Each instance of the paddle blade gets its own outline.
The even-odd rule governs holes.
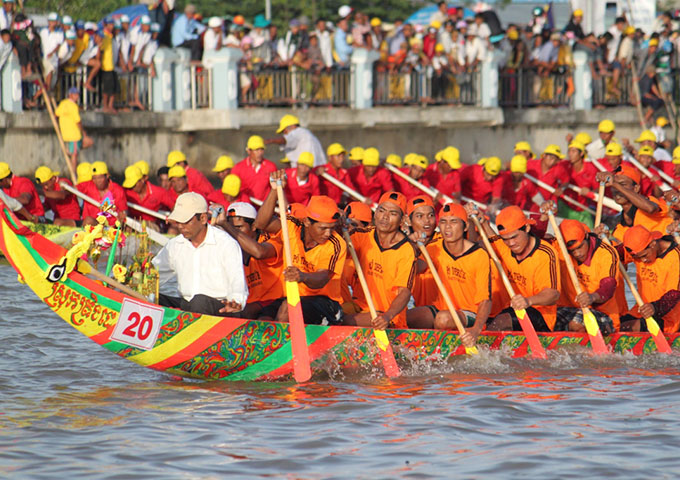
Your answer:
[[[290,334],[292,350],[293,366],[295,380],[300,383],[308,381],[311,377],[311,369],[303,315],[300,300],[298,284],[295,282],[286,282],[286,288]]]
[[[388,376],[393,378],[399,376],[401,372],[397,364],[388,338],[384,330],[374,330],[374,335],[377,346],[379,347],[381,358],[385,372]]]
[[[526,310],[523,309],[514,311],[520,323],[520,325],[532,351],[533,358],[546,359],[547,355],[544,348],[540,342],[536,333],[533,325],[527,314]]]
[[[590,338],[590,342],[594,353],[598,355],[608,354],[609,352],[604,341],[596,319],[591,310],[584,310],[584,324],[587,332]]]
[[[668,342],[655,319],[653,317],[649,317],[645,319],[648,332],[652,335],[657,348],[661,353],[670,354],[673,352]]]
[[[471,355],[478,355],[479,353],[479,352],[476,346],[472,346],[474,347],[465,347],[466,354]]]

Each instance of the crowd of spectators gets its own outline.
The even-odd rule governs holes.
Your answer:
[[[60,73],[71,74],[81,67],[87,71],[83,87],[95,90],[94,81],[98,78],[102,111],[115,112],[111,99],[120,91],[120,74],[133,73],[154,76],[153,57],[159,45],[189,49],[192,61],[200,68],[210,66],[210,53],[225,48],[235,48],[243,51],[239,79],[241,95],[275,95],[260,72],[278,70],[309,72],[317,77],[314,96],[330,96],[330,72],[349,69],[351,53],[357,48],[375,50],[379,55],[375,72],[386,79],[382,94],[388,99],[403,100],[412,95],[414,74],[427,87],[421,90],[419,101],[425,103],[457,100],[465,87],[473,84],[483,61],[492,53],[497,58],[501,72],[501,97],[511,100],[518,95],[519,75],[530,75],[530,82],[524,93],[536,104],[567,104],[575,91],[572,76],[574,52],[586,53],[592,76],[595,105],[637,103],[638,94],[648,119],[662,106],[666,95],[673,94],[671,71],[680,63],[680,30],[672,12],[661,13],[651,36],[629,24],[625,17],[619,17],[607,32],[599,36],[583,31],[583,11],[575,10],[564,29],[556,29],[549,10],[536,6],[526,24],[503,25],[492,10],[475,13],[441,2],[427,25],[406,23],[401,19],[388,23],[345,5],[339,8],[336,18],[311,20],[305,16],[292,19],[284,32],[259,13],[250,24],[243,16],[203,18],[193,5],[189,4],[180,12],[175,12],[174,0],[157,0],[133,28],[126,16],[103,19],[100,25],[50,13],[47,27],[38,32],[34,30],[30,19],[15,11],[15,0],[4,0],[0,16],[0,67],[13,48],[17,52],[25,81],[30,82],[36,74],[41,74],[50,90],[54,90]],[[143,109],[144,82],[137,82],[128,98],[128,107]],[[40,89],[35,87],[25,97],[26,108],[36,105]]]

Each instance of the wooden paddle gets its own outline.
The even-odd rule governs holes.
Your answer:
[[[422,254],[428,265],[429,269],[446,304],[459,332],[459,335],[463,335],[466,331],[459,316],[459,313],[443,283],[441,278],[425,246],[422,241],[418,241],[417,244]],[[470,355],[475,355],[479,354],[478,350],[475,346],[469,347],[465,346],[466,353]]]
[[[595,317],[590,308],[586,307],[582,307],[584,325],[589,336],[591,346],[595,354],[600,355],[609,353],[602,336],[599,326]],[[560,248],[562,252],[569,275],[576,292],[578,296],[583,292],[569,252],[552,210],[547,211],[548,216]]]
[[[609,208],[618,212],[622,212],[622,207],[616,203],[613,199],[607,197],[603,197],[603,203]],[[581,188],[575,185],[571,184],[567,184],[566,187],[576,193],[581,194]],[[596,194],[592,192],[588,192],[585,196],[592,200],[598,201],[598,198]]]
[[[649,169],[645,167],[636,159],[631,155],[628,159],[634,166],[640,170],[642,174],[649,178],[650,180],[653,179],[654,175]],[[672,190],[672,185],[674,181],[672,177],[668,177],[670,180],[670,184],[663,180],[664,175],[666,175],[665,172],[658,170],[659,176],[663,178],[655,183],[664,191]]]
[[[304,321],[299,292],[299,287],[297,282],[293,282],[285,281],[292,352],[294,376],[295,380],[300,383],[308,381],[311,377],[311,368]],[[282,213],[280,222],[281,224],[281,234],[283,242],[286,266],[293,266],[291,247],[286,216]],[[276,187],[279,209],[280,212],[286,212],[286,201],[283,190],[281,180],[279,179]]]
[[[527,173],[525,173],[524,176],[539,187],[544,189],[548,191],[553,194],[556,192],[556,188],[538,179]],[[594,215],[595,215],[595,211],[583,204],[563,194],[560,198],[564,201],[571,204],[571,205],[582,209]]]
[[[325,172],[321,174],[322,179],[323,178],[334,185],[342,190],[360,202],[368,204],[369,199],[361,194],[355,190],[349,187],[337,179]],[[371,206],[371,209],[374,210],[378,207],[374,202]]]
[[[595,227],[599,226],[601,222],[603,209],[603,205],[605,196],[605,182],[600,182],[598,190],[596,213],[594,224]]]
[[[645,320],[648,332],[652,335],[657,348],[661,353],[671,354],[672,350],[668,342],[655,319],[652,317],[647,317]],[[624,266],[623,262],[619,262],[619,269],[635,300],[638,307],[642,306],[644,303],[637,289],[633,283]],[[600,237],[604,242],[611,246],[609,239],[604,233]]]
[[[393,351],[388,338],[384,330],[373,329],[375,339],[380,352],[381,358],[385,372],[390,377],[398,377],[401,373],[394,356]],[[356,272],[369,308],[370,314],[374,320],[378,315],[359,260],[347,229],[343,227],[343,237],[346,241],[349,252],[354,263]]]
[[[144,213],[163,221],[167,221],[167,216],[169,216],[156,211],[128,201],[128,206],[133,209],[138,211]]]
[[[547,358],[546,352],[539,339],[533,325],[530,320],[525,309],[514,310],[522,329],[531,349],[533,357],[543,359]],[[515,296],[515,291],[502,265],[500,260],[492,246],[479,220],[476,215],[471,215],[470,217],[475,225],[481,237],[489,255],[496,266],[500,274],[505,287],[508,293],[511,298]]]

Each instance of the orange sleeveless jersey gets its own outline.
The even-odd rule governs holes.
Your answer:
[[[416,261],[415,250],[406,237],[394,246],[385,250],[379,246],[376,232],[374,228],[370,228],[357,230],[352,236],[352,241],[354,245],[376,308],[380,312],[386,311],[397,296],[399,288],[412,289],[416,270]],[[406,307],[392,321],[392,328],[407,328],[406,317]],[[364,311],[368,311],[368,306],[362,290],[358,289],[354,293],[355,301]]]
[[[640,295],[645,303],[650,303],[660,299],[668,290],[680,289],[680,247],[673,244],[670,248],[661,254],[653,263],[649,264],[639,262],[635,262],[637,270],[637,283]],[[663,317],[664,321],[663,333],[673,333],[677,332],[680,326],[680,304],[679,304]]]
[[[415,306],[425,306],[434,305],[439,295],[439,290],[429,269],[415,275],[415,277],[412,292]],[[441,239],[441,235],[439,233],[435,233],[432,240],[428,245],[432,244]]]
[[[280,236],[272,236],[267,233],[262,233],[257,240],[259,242],[266,242],[274,246],[276,253],[275,257],[259,260],[251,257],[244,263],[244,267],[249,293],[248,303],[275,300],[284,297],[285,295],[281,279],[283,267],[283,247]]]
[[[576,271],[580,284],[584,291],[592,293],[598,290],[602,279],[608,277],[612,277],[618,282],[614,294],[606,303],[592,305],[591,308],[606,314],[613,320],[614,328],[618,331],[620,327],[620,315],[628,312],[628,306],[625,297],[625,290],[623,277],[619,269],[619,259],[617,251],[612,247],[597,239],[594,252],[589,265],[579,264],[572,257],[572,262]],[[568,272],[565,262],[558,245],[554,242],[553,247],[559,252],[561,279],[562,288],[558,306],[573,307],[580,307],[575,301],[576,292]]]
[[[643,211],[638,209],[635,214],[632,226],[641,225],[645,227],[650,231],[657,231],[665,235],[667,234],[666,227],[673,221],[668,214],[669,209],[665,200],[652,197],[649,197],[649,200],[661,207],[657,213],[650,215]],[[619,224],[615,229],[611,235],[620,241],[623,241],[623,237],[630,226]]]
[[[456,309],[477,312],[479,304],[483,301],[491,299],[491,270],[489,254],[476,243],[460,256],[456,257],[448,251],[442,239],[428,245],[427,249],[438,272],[453,302]],[[437,295],[434,305],[441,310],[449,310],[442,295]]]
[[[341,277],[347,252],[344,240],[334,231],[329,240],[308,250],[304,247],[304,226],[303,221],[288,215],[288,226],[293,264],[303,272],[310,273],[325,270],[332,272],[331,280],[321,289],[312,289],[303,283],[299,283],[300,296],[324,295],[342,304],[341,287]]]
[[[525,297],[529,297],[539,293],[546,288],[560,290],[560,268],[556,252],[550,244],[533,236],[536,243],[533,250],[526,258],[518,262],[510,250],[500,238],[494,239],[493,245],[501,260],[516,293]],[[534,306],[542,315],[548,327],[553,330],[556,319],[556,305],[548,306]]]

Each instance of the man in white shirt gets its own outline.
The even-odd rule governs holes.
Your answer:
[[[15,4],[14,0],[2,0],[2,9],[0,9],[0,30],[5,30],[3,29],[11,30],[12,25],[15,12]]]
[[[119,73],[131,71],[128,67],[129,63],[129,57],[131,44],[130,43],[130,32],[129,28],[130,20],[127,15],[123,15],[119,18],[120,24],[120,31],[116,36],[114,41],[116,42],[119,53],[119,59],[118,63],[119,69]]]
[[[139,26],[133,28],[130,34],[130,50],[128,62],[128,70],[133,71],[136,67],[141,57],[141,54],[144,48],[151,39],[152,34],[150,33],[151,20],[148,15],[143,15]]]
[[[46,84],[48,88],[52,88],[52,79],[56,80],[59,63],[58,52],[59,48],[64,42],[64,33],[59,27],[59,18],[57,12],[51,12],[48,16],[48,27],[41,29],[40,33],[43,57],[45,61],[51,65],[52,69],[49,73],[46,73]]]
[[[311,152],[314,156],[314,168],[326,164],[326,158],[324,150],[319,140],[312,132],[305,128],[300,127],[298,117],[291,115],[286,115],[281,118],[279,128],[276,133],[283,134],[283,136],[265,140],[265,144],[278,144],[282,146],[285,155],[290,161],[291,167],[297,167],[297,159],[302,152]]]
[[[314,32],[319,42],[319,47],[325,66],[328,68],[332,67],[333,63],[332,40],[331,35],[326,26],[326,20],[320,19],[316,23],[316,28]]]
[[[209,67],[211,66],[211,62],[206,59],[206,53],[220,50],[224,44],[224,36],[222,28],[223,22],[219,17],[211,17],[208,22],[208,28],[204,34],[203,43],[203,59],[202,59],[204,66]]]
[[[247,302],[248,290],[244,273],[241,248],[236,240],[225,232],[209,224],[207,201],[199,194],[191,192],[180,195],[168,220],[176,222],[180,235],[172,238],[153,260],[153,264],[158,268],[161,284],[166,282],[173,276],[177,276],[180,298],[161,294],[158,301],[161,305],[186,311],[211,315],[238,316]]]

